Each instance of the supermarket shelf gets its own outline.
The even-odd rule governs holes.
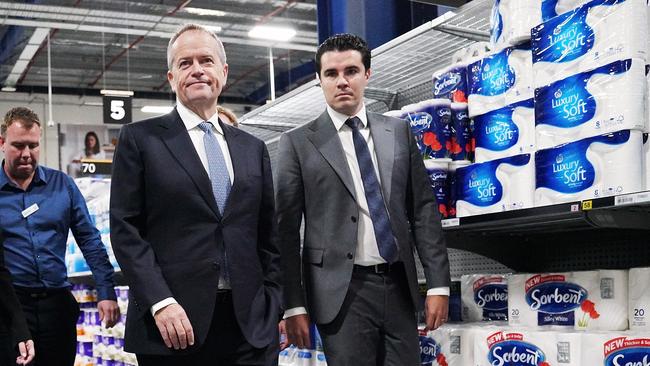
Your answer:
[[[545,233],[571,231],[598,228],[650,230],[650,191],[636,193],[554,205],[534,208],[443,220],[444,231],[480,232],[484,235],[523,232],[530,233],[541,232]]]
[[[94,279],[91,271],[83,271],[81,272],[77,272],[69,273],[68,276],[69,281],[74,284],[94,284]],[[117,285],[122,285],[126,284],[124,280],[124,276],[119,268],[114,268],[115,274],[114,278]]]

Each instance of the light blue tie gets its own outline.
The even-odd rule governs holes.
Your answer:
[[[230,177],[221,148],[212,130],[212,123],[208,122],[201,122],[198,127],[205,133],[203,137],[204,146],[208,162],[209,174],[213,193],[220,213],[223,214],[231,187]]]
[[[219,211],[223,215],[225,207],[231,187],[230,177],[221,148],[212,130],[212,123],[208,122],[200,122],[199,127],[204,133],[203,139],[205,151],[207,156],[209,173],[212,189]],[[219,245],[221,276],[219,284],[230,288],[230,277],[227,256],[224,245]]]

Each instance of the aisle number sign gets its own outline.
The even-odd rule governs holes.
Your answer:
[[[111,175],[112,162],[111,160],[95,159],[82,159],[81,162],[80,176],[85,177],[89,177],[101,175]]]
[[[123,96],[103,95],[103,120],[105,124],[126,124],[132,122],[132,101],[130,96]]]

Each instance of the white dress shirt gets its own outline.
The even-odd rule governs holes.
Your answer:
[[[209,168],[203,140],[204,132],[200,129],[199,124],[205,121],[196,114],[187,108],[177,98],[176,107],[181,119],[187,130],[191,140],[204,168],[209,176]],[[216,138],[220,146],[226,165],[229,174],[231,185],[234,181],[234,172],[228,146],[222,129],[218,122],[218,113],[213,114],[207,121],[212,123],[212,131]],[[151,311],[152,315],[166,306],[177,302],[173,297],[169,297],[160,301],[151,307]],[[222,283],[221,277],[219,280],[219,289],[226,289],[229,287]]]
[[[327,111],[338,133],[353,181],[359,210],[359,215],[357,223],[357,243],[354,264],[365,266],[387,263],[380,255],[375,235],[373,223],[370,216],[361,174],[354,146],[351,128],[345,124],[345,121],[354,116],[347,116],[334,110],[328,104]],[[359,127],[359,132],[367,143],[378,182],[381,183],[373,140],[369,129],[365,103],[356,116],[363,122]],[[428,288],[427,295],[449,295],[449,287]],[[303,306],[289,309],[285,313],[285,318],[296,315],[306,314],[306,310]]]

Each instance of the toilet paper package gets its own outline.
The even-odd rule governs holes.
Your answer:
[[[426,332],[423,329],[419,329],[420,353],[421,365],[432,366],[448,366],[446,358],[446,354],[443,347],[448,343],[448,334],[447,329],[443,327],[440,327],[435,330]]]
[[[596,198],[640,191],[643,187],[642,133],[638,131],[625,130],[605,135],[587,138],[579,141],[544,150],[538,150],[535,155],[536,182],[535,197],[535,206],[541,206]]]
[[[503,321],[507,320],[508,306],[507,278],[503,275],[491,275],[474,274],[461,276],[461,291],[462,307],[463,311],[462,315],[464,321],[472,322],[498,320]]]
[[[476,326],[472,325],[454,324],[449,324],[444,326],[445,330],[447,333],[447,341],[443,346],[443,353],[445,354],[447,363],[448,366],[459,366],[474,365],[474,337]]]
[[[521,45],[502,49],[468,65],[468,87],[469,91],[468,102],[468,108],[470,117],[483,114],[516,102],[532,98],[533,94],[531,71],[532,65],[532,56],[529,43]]]
[[[650,365],[650,337],[648,333],[642,334],[635,334],[631,332],[601,332],[599,333],[587,333],[583,334],[582,345],[582,365],[629,366],[645,366]]]
[[[490,40],[493,44],[498,46],[509,45],[516,45],[529,40],[531,36],[530,29],[540,23],[542,16],[541,0],[532,1],[512,0],[496,0],[492,9],[490,21]]]
[[[468,115],[468,110],[467,103],[451,103],[450,107],[451,115],[451,134],[450,147],[451,159],[455,161],[464,160],[469,161],[473,160],[474,152],[472,126],[472,122]]]
[[[623,270],[599,270],[590,271],[538,274],[519,274],[511,275],[508,279],[508,293],[509,325],[515,327],[546,327],[582,330],[620,330],[627,329],[628,324],[627,317],[627,272]]]
[[[456,215],[460,217],[512,210],[533,207],[534,167],[534,160],[531,154],[524,154],[472,165],[456,169]]]
[[[549,20],[554,17],[568,12],[573,10],[579,6],[583,4],[588,2],[588,0],[541,0],[541,19],[536,25]]]
[[[430,99],[418,103],[405,106],[402,109],[410,126],[418,147],[421,153],[425,159],[449,159],[450,153],[448,146],[450,142],[451,130],[451,122],[450,101],[446,99]]]
[[[535,127],[533,99],[529,99],[474,117],[475,136],[476,146],[475,159],[477,163],[535,151]]]
[[[547,148],[593,136],[628,129],[644,130],[646,118],[646,97],[645,65],[641,59],[629,59],[618,61],[554,82],[535,90],[535,116],[536,144],[539,149]]]
[[[629,270],[629,291],[628,314],[630,330],[637,331],[643,331],[650,332],[650,280],[650,267],[634,268]]]
[[[535,27],[531,31],[532,54],[534,81],[535,86],[543,86],[557,80],[619,60],[634,58],[639,58],[646,61],[648,50],[648,24],[645,0],[592,0],[567,13],[555,17]]]
[[[467,103],[467,65],[464,63],[456,63],[441,70],[435,71],[432,78],[433,80],[433,98],[438,99],[436,98],[448,99],[452,102]]]
[[[487,335],[475,340],[474,365],[478,366],[511,365],[536,365],[556,365],[555,360],[551,359],[551,351],[556,347],[555,342],[555,334],[551,332],[543,332],[520,329],[509,329],[500,329]]]
[[[469,166],[471,162],[467,161],[459,160],[461,161],[453,161],[449,163],[448,170],[448,184],[449,190],[447,207],[448,217],[451,218],[456,218],[456,203],[458,195],[456,186],[457,188],[456,170],[459,168]]]
[[[448,182],[448,162],[443,160],[433,159],[424,160],[424,163],[431,186],[435,197],[439,212],[443,219],[448,218],[447,204],[449,191]]]

